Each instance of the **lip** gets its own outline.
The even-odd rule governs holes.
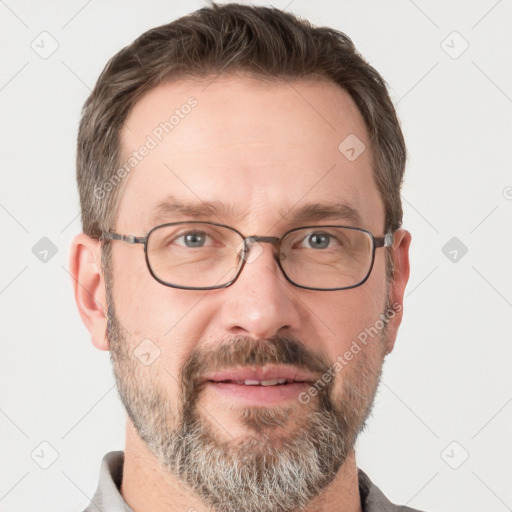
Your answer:
[[[209,373],[205,374],[203,378],[203,382],[209,382],[218,383],[230,381],[237,381],[254,380],[261,381],[285,379],[289,381],[300,383],[310,383],[315,380],[315,376],[310,373],[292,366],[282,365],[270,365],[263,367],[245,367]]]
[[[312,374],[291,366],[274,365],[261,368],[247,367],[210,373],[204,376],[203,381],[206,387],[221,395],[224,400],[228,399],[232,404],[233,400],[246,406],[268,407],[274,405],[279,405],[285,402],[298,399],[299,394],[308,388],[316,378]],[[286,379],[286,384],[268,385],[247,385],[244,381],[270,381]]]

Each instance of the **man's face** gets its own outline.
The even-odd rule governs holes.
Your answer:
[[[377,249],[371,277],[360,287],[339,291],[314,291],[295,287],[284,278],[274,258],[273,246],[263,243],[255,248],[237,281],[230,287],[207,291],[174,289],[158,283],[147,270],[143,246],[112,242],[109,338],[118,386],[131,418],[140,436],[177,477],[190,481],[210,504],[222,510],[238,509],[227,497],[230,477],[239,486],[231,470],[236,463],[250,492],[269,489],[266,506],[259,496],[259,511],[302,506],[330,482],[350,452],[372,404],[388,340],[384,329],[360,346],[349,362],[344,355],[363,331],[374,326],[388,305],[391,291],[385,278],[385,250]],[[266,83],[243,77],[223,77],[212,81],[188,81],[162,85],[149,92],[134,106],[121,133],[124,158],[145,144],[149,134],[157,143],[125,179],[114,231],[142,236],[158,224],[192,220],[210,221],[234,227],[245,235],[279,236],[295,227],[334,224],[365,228],[378,237],[384,234],[384,207],[373,178],[369,138],[362,117],[349,95],[334,84],[323,82]],[[179,122],[158,141],[154,130],[193,96],[198,105],[181,111]],[[352,133],[367,147],[355,160],[338,151],[338,146]],[[331,367],[331,380],[317,393],[308,391],[326,372]],[[293,471],[305,472],[306,489],[294,488]],[[340,211],[336,217],[331,210],[342,205],[356,211],[359,220]]]

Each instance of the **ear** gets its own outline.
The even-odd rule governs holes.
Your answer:
[[[104,278],[101,265],[101,242],[84,234],[75,236],[71,246],[70,263],[70,270],[73,280],[74,294],[80,315],[91,336],[94,346],[101,350],[109,350],[109,344],[107,338],[107,310]]]
[[[398,329],[401,323],[403,314],[403,299],[405,290],[409,277],[410,270],[409,261],[409,249],[411,241],[411,234],[407,231],[403,229],[398,229],[394,234],[394,241],[393,245],[390,249],[393,262],[393,275],[389,291],[389,303],[395,314],[390,321],[387,328],[387,347],[386,354],[388,354],[393,350],[397,335]]]

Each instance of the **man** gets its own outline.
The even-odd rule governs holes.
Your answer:
[[[128,414],[125,452],[109,453],[102,463],[99,487],[88,510],[262,512],[315,511],[377,511],[412,510],[393,506],[355,463],[354,443],[371,409],[385,356],[392,351],[402,314],[402,300],[409,273],[409,233],[401,228],[400,188],[405,164],[405,147],[400,127],[382,78],[359,55],[348,37],[331,29],[314,27],[276,9],[229,4],[211,6],[144,34],[109,61],[85,105],[78,138],[78,179],[84,232],[73,242],[71,264],[78,307],[96,348],[110,351],[119,392]]]

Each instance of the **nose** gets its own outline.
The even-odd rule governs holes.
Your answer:
[[[299,290],[295,291],[292,286],[284,277],[275,259],[272,245],[264,243],[255,243],[246,257],[246,263],[240,275],[235,283],[222,291],[223,304],[220,312],[223,331],[233,335],[241,335],[257,339],[268,338],[277,334],[282,334],[287,331],[297,329],[303,315],[300,314],[300,301],[298,295]]]

